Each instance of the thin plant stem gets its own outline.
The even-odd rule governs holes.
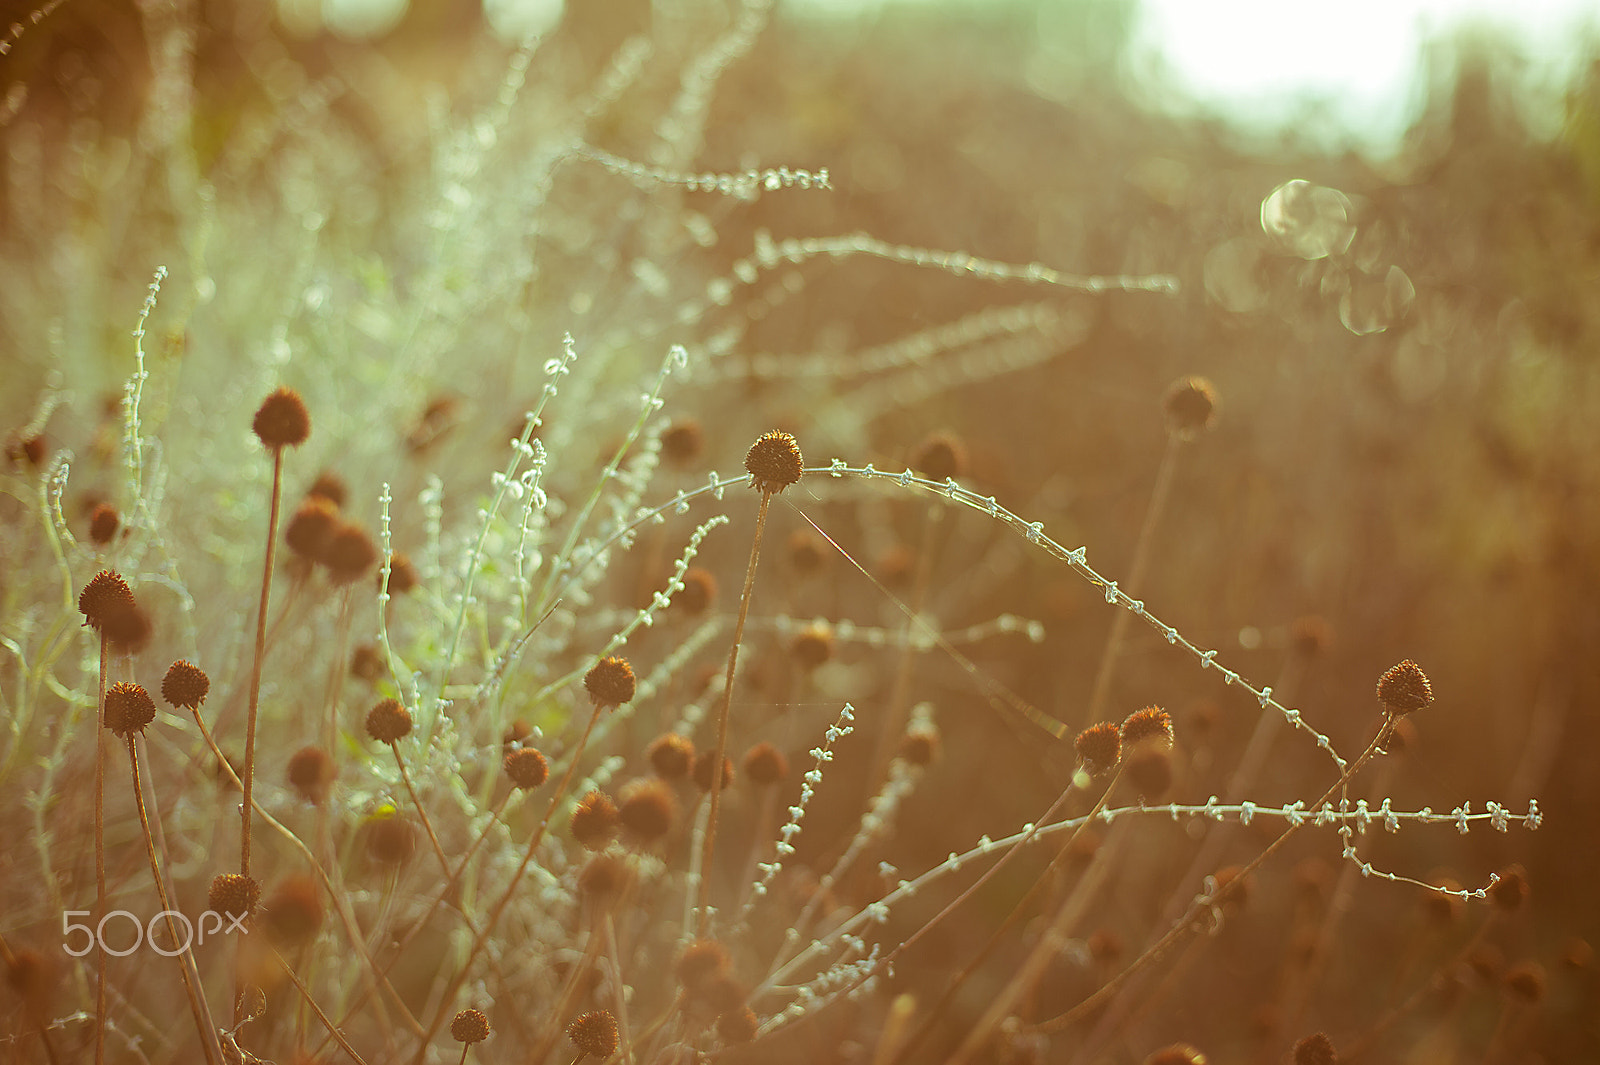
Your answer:
[[[722,767],[726,756],[728,725],[738,653],[747,619],[760,548],[772,496],[771,490],[763,490],[757,512],[757,523],[744,581],[733,639],[726,669],[718,721],[718,737],[712,763],[709,813],[707,829],[702,847],[700,864],[701,874],[698,893],[699,933],[702,938],[709,938],[711,913],[710,907],[711,861],[714,850],[723,781]]]
[[[283,446],[273,448],[274,465],[267,538],[248,698],[246,741],[241,818],[241,875],[250,876],[251,840],[251,817],[253,802],[254,758],[261,676],[265,651],[269,599],[275,555],[276,533],[279,516],[283,463]]]
[[[303,1000],[324,1026],[330,1036],[349,1056],[358,1065],[368,1065],[365,1061],[328,1017],[324,1013],[312,997],[306,987],[281,954],[274,950],[274,956],[277,960],[283,973],[294,985]]]
[[[105,854],[104,849],[104,795],[105,747],[104,742],[107,663],[108,659],[108,637],[101,631],[97,712],[95,726],[96,755],[95,759],[94,836],[96,879],[96,906],[95,915],[97,922],[105,918],[107,899]],[[107,960],[104,950],[97,950],[96,970],[97,974],[95,1055],[96,1065],[104,1065],[106,1012]]]
[[[432,848],[447,878],[452,877],[452,871],[448,860],[443,851],[430,818],[419,798],[411,781],[396,743],[391,742],[389,746],[395,758],[403,784],[413,804],[416,808]]]

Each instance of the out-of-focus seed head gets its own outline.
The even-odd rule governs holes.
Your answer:
[[[693,772],[693,778],[696,785],[702,792],[710,792],[714,787],[713,768],[715,761],[715,751],[709,749],[700,753],[696,760]],[[722,760],[720,787],[724,789],[730,786],[734,778],[734,769],[731,759],[725,756]]]
[[[566,1032],[573,1045],[584,1053],[600,1059],[605,1059],[615,1053],[618,1045],[618,1027],[615,1018],[609,1011],[599,1010],[582,1014],[567,1025]]]
[[[698,616],[705,613],[715,600],[717,591],[717,581],[713,574],[701,567],[692,567],[685,572],[682,580],[684,587],[676,593],[672,600],[673,606],[683,613],[690,616]]]
[[[633,781],[622,790],[618,806],[620,823],[630,839],[645,846],[659,841],[671,831],[677,812],[677,804],[668,786],[660,780],[650,778]]]
[[[293,554],[309,561],[318,561],[325,557],[333,534],[340,524],[340,520],[337,507],[327,499],[313,496],[301,503],[286,522],[284,534],[285,543]]]
[[[1134,751],[1129,758],[1125,771],[1128,778],[1144,802],[1154,802],[1163,798],[1174,783],[1171,751],[1157,744],[1145,744]]]
[[[396,867],[403,865],[411,859],[416,849],[416,832],[412,824],[398,812],[391,812],[372,818],[364,826],[367,854],[381,866]]]
[[[351,675],[369,683],[374,683],[383,676],[386,666],[381,652],[375,644],[364,643],[357,646],[351,657]]]
[[[378,551],[368,533],[361,527],[352,523],[340,523],[329,536],[319,560],[326,567],[330,580],[337,584],[348,584],[360,579],[378,562]]]
[[[452,1020],[450,1030],[453,1038],[458,1042],[469,1045],[481,1042],[487,1039],[491,1031],[487,1018],[482,1012],[476,1009],[465,1009],[458,1012]]]
[[[306,499],[319,498],[331,503],[335,508],[342,508],[348,499],[348,486],[340,475],[332,471],[322,471],[307,490]]]
[[[121,682],[111,686],[106,692],[104,712],[105,726],[120,737],[125,737],[142,732],[155,718],[156,706],[146,689],[137,683]]]
[[[548,761],[542,753],[530,746],[509,751],[503,759],[503,769],[516,787],[524,789],[532,789],[540,786],[549,778]]]
[[[326,802],[337,774],[337,768],[331,756],[320,747],[306,746],[295,752],[288,761],[287,774],[290,785],[302,800],[320,806]]]
[[[664,780],[675,781],[687,777],[691,771],[695,760],[695,749],[691,740],[676,733],[666,733],[656,738],[647,749],[647,756],[656,774]]]
[[[199,667],[185,660],[179,660],[172,663],[164,676],[161,688],[162,696],[171,706],[195,710],[203,703],[209,691],[209,679],[206,673]]]
[[[387,588],[392,595],[404,595],[420,585],[420,577],[414,565],[406,554],[397,551],[391,554]],[[380,591],[383,578],[381,567],[379,573]]]
[[[787,777],[789,769],[787,759],[777,747],[769,742],[763,741],[751,747],[745,754],[742,760],[742,768],[748,780],[758,787],[767,787],[781,782]]]
[[[727,973],[731,965],[730,955],[726,947],[718,941],[707,939],[698,939],[687,944],[679,954],[674,964],[674,975],[685,990],[691,994],[697,994],[712,980]]]
[[[1293,1065],[1337,1065],[1337,1056],[1334,1045],[1325,1033],[1319,1032],[1304,1037],[1295,1043],[1293,1049]]]
[[[601,659],[587,671],[584,681],[585,688],[595,706],[604,707],[618,707],[632,700],[636,690],[636,679],[630,664],[624,659],[613,655]]]
[[[582,846],[592,851],[602,849],[616,834],[619,822],[619,812],[614,802],[601,791],[591,791],[579,801],[571,817],[570,828],[573,836]]]
[[[585,864],[578,877],[579,891],[594,901],[603,901],[614,898],[622,892],[632,878],[633,870],[627,859],[614,852],[607,851],[593,855]]]
[[[910,465],[929,479],[940,482],[964,476],[967,466],[966,448],[954,434],[947,432],[938,432],[927,437],[918,446],[912,456]]]
[[[253,878],[235,873],[223,873],[213,878],[208,889],[208,907],[211,911],[246,921],[254,912],[261,895],[260,885]]]
[[[1513,999],[1529,1005],[1539,1002],[1544,996],[1546,988],[1546,977],[1544,968],[1538,962],[1527,960],[1514,965],[1504,974],[1503,983],[1508,993]]]
[[[1452,877],[1444,875],[1430,877],[1431,882],[1442,890],[1420,889],[1420,901],[1424,911],[1432,922],[1442,925],[1450,925],[1459,922],[1466,914],[1466,900],[1459,895],[1462,885]]]
[[[910,765],[921,767],[929,766],[938,756],[943,742],[938,727],[930,722],[923,722],[912,725],[902,738],[898,751],[898,756]]]
[[[1190,376],[1179,379],[1170,386],[1164,398],[1163,405],[1169,431],[1185,440],[1192,439],[1215,425],[1217,406],[1217,393],[1212,383],[1203,377]]]
[[[662,433],[661,444],[663,457],[671,464],[681,467],[693,464],[703,453],[705,445],[705,433],[698,419],[686,418],[673,423]]]
[[[1121,732],[1115,724],[1107,722],[1091,726],[1079,733],[1075,740],[1075,749],[1087,772],[1094,776],[1101,776],[1115,769],[1120,762],[1122,742]]]
[[[1377,685],[1377,696],[1388,714],[1401,715],[1422,709],[1434,700],[1429,680],[1417,664],[1407,659],[1390,668],[1381,676]]]
[[[252,426],[254,433],[269,450],[298,446],[308,438],[310,430],[309,412],[298,393],[287,387],[280,387],[265,399],[254,416]]]
[[[791,645],[791,653],[797,664],[805,671],[813,670],[824,664],[832,657],[834,642],[833,632],[826,622],[819,620],[810,623],[795,637]]]
[[[105,502],[96,505],[90,516],[89,535],[92,542],[101,547],[109,545],[115,537],[121,526],[120,516],[116,508]]]
[[[716,1029],[719,1037],[725,1045],[740,1045],[751,1042],[756,1036],[758,1029],[758,1021],[754,1012],[748,1007],[742,1007],[719,1014],[716,1021]]]
[[[272,941],[281,947],[290,948],[302,946],[314,939],[323,924],[325,912],[319,885],[309,874],[294,874],[284,880],[267,899],[264,908],[265,927]]]
[[[827,557],[816,535],[808,529],[800,529],[791,534],[786,545],[789,563],[796,573],[802,576],[810,575],[820,569]]]
[[[1522,907],[1526,902],[1531,892],[1526,872],[1520,864],[1513,864],[1497,872],[1495,882],[1488,890],[1490,900],[1494,906],[1505,912],[1512,912]]]
[[[386,698],[375,704],[366,716],[365,725],[369,737],[382,743],[393,744],[408,735],[412,730],[413,725],[411,712],[397,700],[392,698]]]
[[[1295,620],[1291,627],[1290,638],[1291,646],[1295,653],[1306,659],[1313,659],[1326,653],[1333,644],[1333,635],[1332,628],[1325,619],[1317,615],[1305,615]]]
[[[792,435],[779,431],[770,431],[758,438],[747,453],[744,465],[751,477],[753,487],[765,493],[776,493],[797,482],[801,477],[804,463],[798,444]]]

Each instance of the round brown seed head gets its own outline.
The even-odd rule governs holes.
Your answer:
[[[388,590],[392,595],[404,594],[414,590],[420,583],[420,578],[414,565],[406,554],[399,552],[393,552],[390,557],[390,564],[388,578]],[[379,570],[380,591],[382,586],[383,575]]]
[[[764,741],[753,745],[745,754],[742,761],[742,768],[747,778],[758,787],[766,787],[782,782],[787,776],[789,767],[785,756],[772,743]]]
[[[376,817],[368,821],[365,828],[367,854],[382,866],[397,867],[409,861],[416,850],[416,833],[411,823],[398,813]]]
[[[1208,1058],[1203,1052],[1189,1044],[1174,1044],[1150,1054],[1144,1061],[1142,1065],[1208,1065]]]
[[[714,940],[698,939],[685,946],[674,963],[674,975],[685,990],[692,994],[698,993],[713,980],[728,973],[731,963],[729,953],[724,945]]]
[[[105,726],[121,737],[142,732],[155,718],[156,706],[147,691],[140,684],[129,682],[120,682],[107,689],[105,697],[104,720]]]
[[[1407,659],[1390,668],[1381,676],[1377,685],[1377,695],[1390,715],[1399,715],[1408,713],[1424,708],[1434,700],[1430,682],[1418,665]]]
[[[533,726],[523,718],[513,720],[502,736],[502,748],[507,753],[518,748],[533,734]]]
[[[700,753],[695,762],[693,778],[696,785],[702,792],[710,792],[714,786],[713,767],[715,760],[715,750],[707,750]],[[731,758],[725,756],[722,760],[721,788],[725,789],[730,786],[734,778],[734,770]]]
[[[794,436],[780,431],[771,431],[762,435],[751,447],[747,453],[744,464],[752,479],[752,484],[757,490],[768,493],[780,492],[800,479],[803,469],[803,458]]]
[[[667,835],[676,819],[677,805],[667,785],[654,778],[633,781],[623,789],[618,806],[620,823],[631,839],[642,844],[652,843]]]
[[[268,898],[264,908],[266,929],[273,942],[284,947],[298,947],[311,941],[321,928],[325,913],[318,883],[308,874],[295,874],[285,879]]]
[[[450,1028],[452,1037],[458,1042],[470,1045],[486,1040],[491,1031],[487,1018],[482,1012],[476,1009],[464,1009],[457,1013],[453,1019]]]
[[[1080,733],[1075,740],[1075,749],[1087,772],[1095,776],[1103,775],[1115,769],[1121,760],[1122,733],[1115,724],[1107,722],[1094,725]]]
[[[1163,404],[1169,431],[1185,439],[1191,439],[1214,425],[1216,417],[1217,395],[1214,387],[1205,377],[1189,376],[1179,379],[1170,386],[1164,398]]]
[[[619,815],[616,805],[610,798],[600,791],[591,791],[579,801],[571,817],[570,826],[573,837],[588,850],[600,850],[615,836],[618,827]]]
[[[367,532],[359,526],[349,523],[341,523],[331,532],[319,560],[327,569],[331,580],[338,584],[352,583],[360,578],[378,562],[378,551]]]
[[[386,668],[382,654],[375,644],[364,643],[357,646],[351,657],[351,673],[359,679],[372,683],[381,678]]]
[[[941,482],[963,476],[967,466],[966,451],[959,439],[949,432],[938,432],[922,440],[912,456],[910,465],[929,479]]]
[[[1507,992],[1515,999],[1527,1004],[1537,1003],[1544,997],[1546,985],[1546,976],[1543,967],[1535,961],[1527,960],[1513,965],[1505,974],[1503,981]]]
[[[532,748],[518,748],[506,754],[503,761],[503,768],[516,787],[524,789],[531,789],[541,786],[548,778],[549,773],[547,760],[541,752]]]
[[[1172,786],[1173,780],[1172,760],[1170,751],[1158,745],[1147,745],[1135,751],[1128,760],[1126,771],[1128,778],[1144,802],[1153,802],[1162,798]]]
[[[705,440],[703,428],[697,420],[690,418],[675,422],[665,430],[661,438],[662,453],[667,460],[676,466],[686,466],[698,459],[704,450]]]
[[[808,624],[796,637],[791,646],[791,652],[798,665],[804,670],[809,671],[821,666],[831,658],[833,649],[833,634],[831,628],[824,622],[819,620]]]
[[[938,756],[942,741],[938,729],[932,724],[913,725],[905,734],[899,746],[898,756],[910,765],[924,767],[930,765]]]
[[[208,908],[213,912],[242,920],[247,919],[252,915],[260,899],[260,886],[253,878],[235,873],[218,874],[211,882],[208,893]]]
[[[103,570],[90,579],[81,592],[78,601],[79,610],[85,616],[85,624],[98,631],[102,630],[110,618],[136,608],[136,603],[130,587],[121,575],[111,570]]]
[[[717,582],[713,574],[703,568],[693,567],[686,571],[682,579],[683,588],[676,593],[672,601],[674,606],[688,615],[697,616],[706,612],[715,600],[717,589]]]
[[[600,660],[586,672],[584,683],[586,691],[595,705],[617,707],[630,701],[634,696],[636,689],[636,679],[630,665],[624,658],[609,656]]]
[[[412,730],[412,715],[397,699],[386,698],[374,705],[366,716],[365,725],[369,737],[380,742],[392,744],[408,735]]]
[[[1511,912],[1521,908],[1527,901],[1530,891],[1529,882],[1525,870],[1517,863],[1496,872],[1497,880],[1488,890],[1491,902],[1502,911]]]
[[[295,752],[288,762],[287,772],[289,783],[302,800],[319,806],[326,802],[337,774],[336,766],[331,756],[320,747],[306,746]]]
[[[325,471],[319,474],[306,493],[307,499],[320,498],[330,503],[336,508],[343,508],[348,496],[348,487],[343,478],[333,471]]]
[[[756,1036],[758,1029],[758,1022],[755,1013],[748,1007],[741,1007],[737,1009],[724,1012],[717,1016],[716,1028],[719,1037],[725,1045],[740,1045],[751,1042]]]
[[[632,875],[632,869],[627,860],[612,851],[592,856],[579,874],[578,887],[583,894],[595,900],[609,899],[619,894],[626,886]]]
[[[1150,706],[1133,713],[1122,723],[1121,736],[1123,745],[1130,750],[1147,742],[1152,742],[1169,748],[1173,740],[1173,729],[1170,715],[1160,707]]]
[[[116,508],[106,503],[101,503],[96,505],[90,517],[89,532],[90,539],[99,546],[104,546],[110,543],[116,535],[121,525],[120,518]]]
[[[340,522],[337,507],[326,498],[314,497],[303,501],[286,523],[284,535],[286,544],[295,555],[313,561],[321,560],[326,554],[332,537]]]
[[[7,437],[5,450],[8,461],[18,466],[27,465],[35,467],[42,465],[46,449],[46,443],[43,433],[25,435],[20,431],[14,431]]]
[[[618,1044],[618,1027],[615,1018],[609,1011],[599,1010],[582,1014],[567,1025],[566,1032],[573,1045],[579,1050],[592,1056],[603,1059],[615,1054]]]
[[[787,543],[787,553],[790,564],[799,575],[804,576],[815,572],[820,569],[826,557],[821,544],[813,533],[807,529],[800,529],[791,534]]]
[[[656,774],[665,780],[681,780],[691,772],[695,758],[695,750],[691,740],[675,733],[668,733],[656,738],[647,749],[647,756]]]
[[[162,696],[171,706],[196,709],[203,703],[209,691],[209,678],[202,669],[185,660],[179,660],[172,663],[164,676],[161,688]]]
[[[280,387],[265,399],[254,416],[252,427],[255,434],[268,449],[298,446],[306,440],[310,431],[309,414],[301,397],[289,387]]]
[[[1305,1037],[1295,1043],[1293,1049],[1293,1065],[1337,1065],[1337,1055],[1331,1039],[1324,1033],[1319,1032]]]

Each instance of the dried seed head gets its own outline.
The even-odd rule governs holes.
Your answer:
[[[597,901],[611,898],[619,894],[626,886],[632,875],[632,869],[626,859],[613,852],[604,852],[592,856],[579,874],[578,887],[583,894]]]
[[[1315,658],[1326,652],[1333,645],[1333,635],[1331,626],[1319,615],[1306,615],[1296,619],[1292,626],[1290,636],[1292,649],[1302,657],[1308,659]]]
[[[162,696],[170,705],[195,710],[203,703],[209,691],[209,678],[203,670],[185,660],[178,660],[171,665],[164,676],[161,688]]]
[[[700,753],[695,762],[693,777],[696,786],[703,792],[710,792],[714,786],[713,769],[715,758],[715,750],[707,750]],[[734,769],[731,759],[725,756],[722,760],[721,788],[725,789],[730,786],[734,778]]]
[[[507,728],[502,737],[502,747],[504,752],[509,753],[513,750],[519,748],[534,733],[531,724],[524,719],[518,717]]]
[[[631,839],[640,844],[651,844],[666,836],[671,829],[676,816],[677,805],[667,785],[655,778],[632,781],[622,790],[618,806],[620,823]]]
[[[409,861],[416,850],[416,832],[410,822],[397,812],[391,811],[368,820],[365,826],[366,849],[369,856],[381,866],[397,867]]]
[[[17,466],[28,465],[36,468],[42,465],[46,449],[46,443],[43,432],[25,436],[18,430],[8,436],[5,449],[7,458],[12,464]]]
[[[213,878],[208,890],[208,908],[213,912],[244,920],[252,915],[260,899],[260,886],[253,878],[235,873],[223,873]]]
[[[1151,744],[1134,751],[1128,760],[1126,771],[1128,778],[1144,802],[1153,802],[1162,798],[1172,786],[1173,780],[1172,756],[1169,750],[1161,746]]]
[[[1107,722],[1094,725],[1080,733],[1075,740],[1075,749],[1087,772],[1094,776],[1101,776],[1115,769],[1121,758],[1122,736],[1116,724]]]
[[[1331,1039],[1324,1033],[1320,1032],[1301,1038],[1293,1045],[1293,1065],[1337,1065],[1337,1055]]]
[[[458,1042],[470,1045],[486,1040],[491,1032],[486,1016],[478,1009],[464,1009],[457,1013],[453,1019],[450,1028],[452,1037]]]
[[[85,586],[79,596],[78,605],[87,625],[93,629],[108,634],[126,625],[124,618],[138,609],[131,589],[121,575],[111,570],[103,570],[95,575]]]
[[[268,449],[298,446],[306,440],[310,431],[309,414],[301,397],[289,387],[280,387],[265,399],[254,416],[252,427],[255,434]]]
[[[286,523],[284,536],[286,544],[295,555],[311,561],[321,560],[326,554],[332,537],[341,522],[335,505],[325,498],[312,497],[302,502]]]
[[[936,726],[930,723],[919,723],[910,727],[903,737],[898,750],[898,756],[910,765],[924,767],[930,765],[938,756],[942,744],[941,735]]]
[[[758,1022],[755,1013],[747,1006],[718,1014],[716,1028],[719,1037],[725,1045],[739,1045],[751,1042],[756,1036],[758,1029]]]
[[[1514,999],[1530,1005],[1538,1002],[1545,996],[1546,978],[1544,968],[1536,961],[1526,960],[1513,965],[1505,974],[1503,981],[1506,990]]]
[[[726,974],[731,966],[729,952],[723,944],[715,940],[697,939],[683,948],[674,964],[674,975],[685,990],[691,994],[696,994],[713,980]]]
[[[113,685],[105,692],[104,725],[122,738],[142,731],[155,719],[156,706],[147,691],[138,683],[122,682]]]
[[[268,898],[264,908],[266,930],[274,943],[284,947],[298,947],[310,942],[320,930],[325,913],[319,887],[316,881],[308,874],[296,874],[284,879]]]
[[[790,564],[799,576],[806,576],[819,570],[827,557],[818,539],[809,529],[800,529],[791,534],[787,543],[787,553]]]
[[[791,654],[802,669],[808,671],[815,669],[825,663],[831,658],[833,647],[833,634],[831,628],[824,621],[818,620],[807,625],[796,637],[791,646]]]
[[[1121,736],[1124,747],[1130,749],[1149,743],[1169,748],[1173,741],[1173,729],[1170,715],[1160,707],[1149,706],[1128,716],[1121,726]]]
[[[1495,882],[1488,890],[1491,902],[1502,911],[1511,912],[1521,908],[1526,902],[1530,892],[1527,874],[1521,865],[1513,864],[1497,872]]]
[[[392,595],[404,594],[414,590],[420,583],[420,578],[414,565],[406,554],[399,552],[393,552],[390,557],[390,564],[388,578],[388,590]],[[379,574],[380,590],[381,592],[383,576],[380,568]]]
[[[786,758],[773,743],[763,741],[752,746],[745,754],[742,761],[742,768],[747,778],[758,787],[766,787],[782,782],[787,776],[789,767]]]
[[[673,781],[682,779],[690,774],[695,758],[695,751],[692,741],[676,733],[668,733],[656,738],[647,749],[647,756],[656,774],[665,780]]]
[[[287,773],[289,783],[302,800],[318,806],[326,802],[338,771],[331,756],[320,747],[306,746],[294,753],[288,762]]]
[[[704,431],[700,423],[691,417],[674,423],[665,430],[661,438],[662,455],[671,463],[678,466],[686,466],[696,461],[703,452],[705,443]]]
[[[503,760],[503,768],[516,787],[524,789],[531,789],[541,786],[548,778],[549,773],[547,760],[543,754],[533,747],[515,749],[507,753]]]
[[[353,676],[370,683],[375,682],[382,677],[386,667],[381,653],[375,644],[364,643],[357,646],[351,657],[351,672]]]
[[[108,545],[116,535],[121,525],[120,517],[116,508],[106,503],[101,503],[96,505],[91,514],[89,528],[90,539],[97,545],[102,546]]]
[[[616,707],[631,701],[636,691],[636,680],[630,665],[624,658],[609,656],[598,661],[585,675],[584,685],[594,705]]]
[[[1381,677],[1377,686],[1377,695],[1389,715],[1401,715],[1424,708],[1434,700],[1430,682],[1418,665],[1407,659],[1388,669]]]
[[[911,458],[911,466],[929,479],[942,482],[954,478],[959,478],[965,473],[967,462],[965,448],[957,437],[948,432],[939,432],[929,436],[920,443]]]
[[[1215,424],[1217,401],[1216,389],[1203,377],[1189,376],[1180,379],[1172,384],[1165,395],[1163,404],[1169,431],[1183,439],[1192,439]]]
[[[359,526],[349,523],[341,523],[330,534],[319,560],[327,569],[331,580],[338,584],[348,584],[360,579],[378,561],[378,551],[367,532]]]
[[[366,716],[365,725],[369,737],[380,742],[392,744],[408,735],[412,730],[412,715],[397,699],[387,698],[375,704]]]
[[[609,1011],[600,1010],[585,1013],[574,1019],[566,1028],[567,1035],[577,1050],[603,1060],[615,1053],[618,1045],[618,1029],[616,1020]]]
[[[744,464],[752,479],[752,486],[765,493],[780,492],[800,479],[803,469],[803,459],[795,438],[790,434],[779,431],[771,431],[762,435],[751,447],[747,453]]]
[[[682,579],[684,587],[677,592],[672,601],[674,606],[684,613],[694,617],[706,612],[715,600],[717,589],[717,582],[713,574],[701,567],[693,567],[686,571]]]
[[[570,826],[573,837],[586,848],[592,851],[602,849],[615,835],[618,827],[619,815],[616,805],[610,798],[600,791],[591,791],[580,800],[571,817]]]
[[[1208,1065],[1208,1058],[1203,1052],[1191,1045],[1179,1043],[1171,1045],[1153,1053],[1144,1060],[1143,1065]]]
[[[348,496],[348,487],[343,478],[335,472],[323,471],[306,491],[307,499],[320,498],[330,503],[336,508],[343,508]]]

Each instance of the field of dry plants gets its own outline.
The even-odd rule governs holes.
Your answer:
[[[1157,109],[1121,71],[1130,9],[1115,2],[957,4],[834,21],[766,0],[570,3],[521,46],[501,42],[466,0],[427,1],[374,41],[282,24],[258,4],[192,0],[55,0],[0,38],[0,1062],[1015,1063],[1545,1063],[1600,1061],[1597,889],[1600,581],[1600,64],[1558,101],[1526,92],[1516,57],[1478,37],[1441,47],[1426,113],[1393,157],[1374,160]]]

